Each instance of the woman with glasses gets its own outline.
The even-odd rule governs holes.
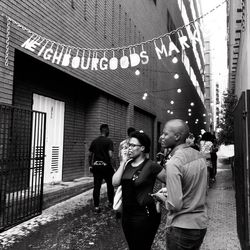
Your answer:
[[[154,185],[157,178],[161,181],[165,183],[165,170],[158,164],[153,162],[145,156],[150,152],[150,139],[144,132],[136,131],[131,134],[128,145],[128,155],[124,154],[124,156],[120,162],[120,166],[113,176],[113,185],[115,186],[122,185],[122,198],[123,202],[122,219],[122,227],[130,250],[136,250],[140,249],[147,250],[151,249],[151,246],[160,223],[161,215],[157,212],[154,199],[151,195],[153,192]]]

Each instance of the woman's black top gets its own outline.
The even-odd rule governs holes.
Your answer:
[[[153,193],[153,189],[158,173],[162,170],[162,166],[147,159],[145,159],[140,165],[136,167],[132,167],[131,161],[126,165],[121,181],[122,186],[123,204],[123,215],[136,215],[145,214],[145,208],[155,207],[154,200],[149,194]]]

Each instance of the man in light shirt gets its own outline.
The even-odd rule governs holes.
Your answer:
[[[205,160],[201,153],[194,149],[188,146],[185,142],[189,134],[189,129],[186,123],[183,120],[177,119],[166,122],[161,139],[161,143],[162,147],[172,149],[165,167],[166,167],[166,187],[154,194],[156,198],[164,202],[168,213],[166,225],[167,250],[179,249],[183,250],[190,249],[194,250],[199,249],[203,241],[206,231],[208,218],[207,216],[206,199],[207,177],[207,169]]]

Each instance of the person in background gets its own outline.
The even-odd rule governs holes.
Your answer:
[[[212,166],[211,177],[211,181],[213,184],[216,180],[217,168],[217,159],[218,145],[216,137],[213,133],[212,135],[212,139],[213,145],[211,152],[211,160]]]
[[[131,133],[134,133],[132,132],[136,131],[134,127],[129,127],[127,130],[127,138],[122,141],[119,145],[118,154],[119,160],[121,163],[122,159],[127,158],[127,159],[129,158],[128,153],[128,148],[129,140]],[[118,211],[116,211],[115,215],[116,219],[120,219],[121,217],[121,213]]]
[[[90,170],[93,174],[94,178],[93,201],[94,199],[94,212],[99,213],[101,210],[99,206],[100,198],[100,191],[103,180],[104,179],[107,185],[107,190],[109,205],[108,205],[111,209],[113,204],[114,190],[112,183],[112,177],[114,173],[114,170],[111,163],[113,155],[113,144],[112,140],[108,138],[109,134],[109,128],[107,124],[101,124],[100,129],[100,136],[93,140],[90,146],[89,151],[89,162]]]
[[[199,147],[196,142],[196,140],[193,134],[193,133],[190,132],[186,140],[186,144],[191,147],[199,151]]]
[[[122,157],[125,157],[127,155],[128,151],[128,145],[130,136],[132,132],[136,131],[135,128],[131,127],[130,126],[127,130],[127,138],[120,143],[118,151],[119,153],[118,158],[119,156],[119,161],[121,161]]]
[[[213,149],[213,142],[214,140],[212,134],[209,132],[204,132],[202,136],[200,142],[200,152],[202,153],[206,160],[208,175],[208,187],[211,187],[212,183],[213,173],[213,169],[211,157],[211,153]]]
[[[121,159],[120,165],[113,177],[113,184],[115,187],[122,184],[122,199],[123,203],[122,218],[122,227],[130,250],[137,250],[141,249],[146,250],[150,250],[161,219],[161,214],[157,212],[154,198],[149,194],[152,194],[154,185],[157,178],[164,182],[165,180],[165,170],[158,164],[153,162],[145,156],[150,152],[150,145],[151,143],[149,138],[144,132],[136,131],[130,134],[128,155]]]
[[[161,138],[162,147],[171,149],[169,160],[166,163],[166,182],[167,194],[165,188],[152,195],[157,199],[163,202],[168,212],[166,219],[166,241],[167,250],[178,250],[199,249],[202,243],[207,230],[207,224],[208,220],[206,202],[207,178],[207,169],[205,160],[200,152],[190,147],[186,143],[186,139],[189,135],[189,128],[184,120],[177,119],[169,121],[165,124]]]

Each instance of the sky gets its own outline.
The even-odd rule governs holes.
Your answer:
[[[227,21],[226,10],[226,3],[225,3],[213,12],[212,12],[203,19],[203,26],[205,30],[204,34],[206,34],[206,38],[210,39],[211,50],[212,72],[211,79],[216,82],[218,82],[220,87],[220,91],[223,92],[227,87],[227,79],[228,81],[227,74],[227,26],[226,19]],[[203,13],[206,13],[215,7],[223,2],[225,0],[200,0]]]
[[[214,11],[209,14],[203,18],[204,35],[206,40],[210,40],[211,56],[211,77],[210,75],[213,96],[215,97],[216,91],[215,87],[218,82],[219,88],[219,96],[220,104],[213,103],[211,106],[213,110],[213,120],[216,121],[216,107],[219,107],[219,109],[222,109],[223,97],[223,92],[227,91],[228,85],[228,78],[227,55],[227,20],[226,3],[224,3]],[[213,9],[217,6],[221,4],[224,0],[200,0],[203,13],[206,13]],[[216,126],[216,124],[213,125]]]

